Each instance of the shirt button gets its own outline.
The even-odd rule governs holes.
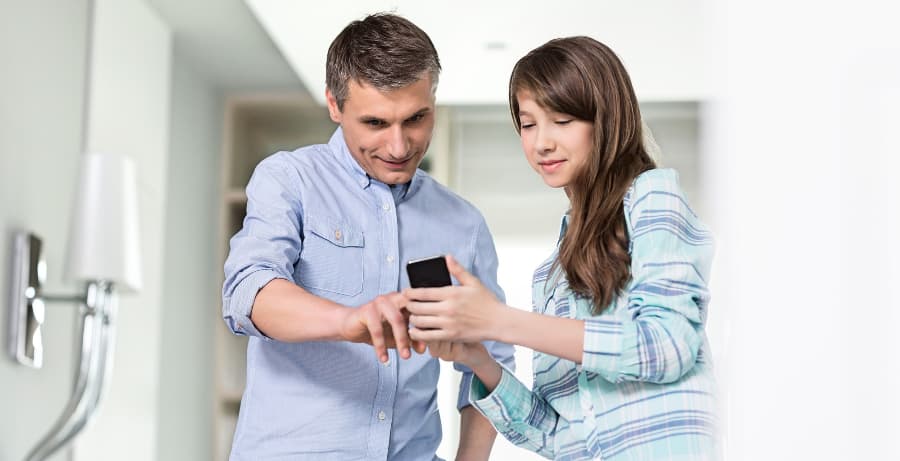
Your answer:
[[[389,263],[393,263],[394,261],[394,257],[392,255],[388,255],[386,259],[387,262]]]
[[[378,415],[377,416],[380,421],[384,421],[386,419],[386,415],[384,411],[379,411]]]
[[[388,359],[388,360],[384,362],[383,363],[383,364],[385,367],[389,367],[391,363],[390,358],[389,356]]]
[[[387,203],[383,203],[382,208],[385,211],[389,211],[390,209],[390,205]]]
[[[339,230],[335,230],[334,235],[336,240],[340,240],[342,237],[342,232]]]

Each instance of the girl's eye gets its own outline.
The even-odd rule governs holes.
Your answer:
[[[525,129],[533,127],[535,125],[532,123],[522,123],[521,125],[521,129]]]
[[[568,124],[573,120],[569,119],[564,119],[566,120],[558,120],[557,119],[556,124],[560,125],[564,125]]]

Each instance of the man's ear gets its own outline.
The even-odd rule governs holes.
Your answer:
[[[342,120],[342,114],[338,106],[336,99],[330,89],[326,88],[325,92],[326,96],[326,99],[330,117],[335,123],[340,124]]]

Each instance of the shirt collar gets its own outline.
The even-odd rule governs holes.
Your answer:
[[[333,134],[329,141],[328,145],[341,166],[349,173],[356,183],[363,189],[367,189],[373,180],[362,168],[350,152],[343,134],[342,128],[338,127]],[[390,188],[394,197],[395,204],[405,200],[414,194],[420,187],[422,180],[419,176],[423,173],[417,169],[412,179],[409,183],[399,185]]]
[[[394,199],[395,204],[401,203],[405,198],[408,193],[410,184],[406,183],[407,184],[401,184],[389,186],[391,191]]]
[[[562,220],[557,244],[558,246],[565,235],[568,226],[569,220],[569,213],[567,212],[563,217]]]
[[[362,168],[350,152],[345,140],[343,133],[342,128],[338,127],[333,134],[329,141],[328,145],[341,167],[345,169],[359,186],[364,189],[370,185],[371,180],[367,174]]]

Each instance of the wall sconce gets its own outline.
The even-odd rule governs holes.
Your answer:
[[[114,329],[118,292],[137,292],[141,286],[141,272],[138,234],[136,176],[131,160],[121,156],[91,154],[84,156],[78,193],[69,238],[66,277],[86,284],[85,293],[71,296],[58,296],[44,293],[42,287],[46,277],[47,267],[41,256],[43,243],[39,237],[23,231],[15,236],[9,324],[9,353],[19,363],[36,368],[42,368],[44,349],[41,329],[45,315],[45,303],[77,303],[80,307],[81,345],[75,350],[77,367],[73,392],[60,418],[29,454],[27,460],[43,460],[72,440],[86,425],[99,405],[103,391],[113,367]]]

